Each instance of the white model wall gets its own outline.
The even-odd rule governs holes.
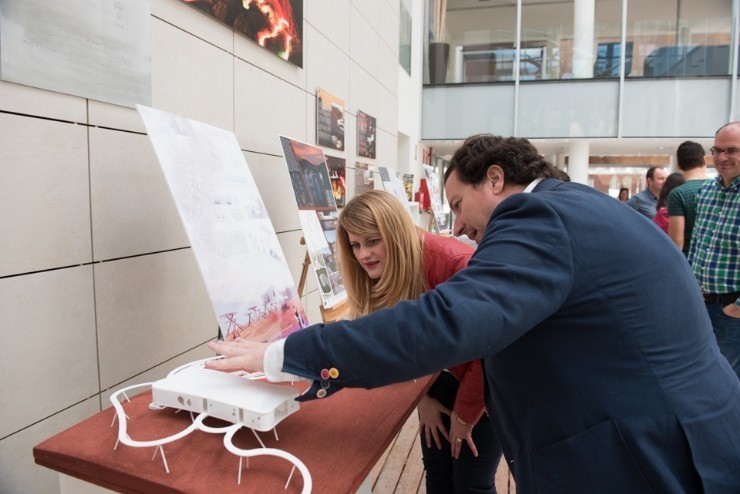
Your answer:
[[[123,386],[159,379],[177,365],[209,355],[204,343],[216,336],[217,323],[186,236],[145,130],[135,110],[0,81],[0,382],[0,493],[59,492],[56,472],[33,464],[32,446],[110,405],[108,395]],[[345,100],[347,150],[342,155],[350,168],[356,163],[356,117],[358,109],[377,118],[377,160],[359,160],[393,167],[407,153],[413,166],[420,121],[404,114],[404,132],[412,142],[397,150],[399,111],[418,111],[420,87],[405,83],[405,72],[398,66],[399,0],[309,0],[304,2],[304,68],[295,67],[180,0],[151,0],[152,106],[235,132],[265,202],[297,286],[305,252],[294,197],[277,134],[315,144],[316,89],[320,87]],[[310,276],[303,301],[312,322],[320,322],[319,299],[314,279]],[[414,24],[420,20],[420,0],[414,2]],[[399,82],[404,85],[404,100],[399,107]],[[353,170],[347,169],[348,184],[352,184]]]

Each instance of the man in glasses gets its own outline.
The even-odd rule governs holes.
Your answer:
[[[740,377],[740,122],[732,122],[720,128],[715,135],[714,146],[710,149],[718,175],[716,179],[707,181],[698,193],[697,215],[688,258],[700,286],[720,350],[725,355],[736,374]]]

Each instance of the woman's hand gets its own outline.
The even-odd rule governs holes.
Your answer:
[[[466,423],[453,411],[451,415],[451,425],[449,437],[451,445],[451,454],[455,459],[459,459],[460,454],[462,447],[463,441],[467,443],[471,450],[472,454],[476,457],[479,455],[475,444],[472,438],[472,432],[473,426]]]
[[[263,371],[263,360],[265,351],[269,343],[262,343],[239,339],[229,341],[216,341],[208,343],[208,348],[224,356],[226,358],[214,360],[209,360],[205,362],[205,367],[211,369],[231,372],[243,370],[249,372],[259,372]]]
[[[740,318],[740,307],[738,307],[735,303],[731,303],[733,304],[728,305],[723,308],[723,313],[729,317],[736,318]]]
[[[420,432],[425,438],[427,447],[431,448],[433,439],[438,449],[442,449],[442,444],[440,435],[449,441],[449,436],[441,417],[442,414],[450,415],[451,411],[445,407],[437,400],[425,394],[417,406],[419,417],[419,428]]]

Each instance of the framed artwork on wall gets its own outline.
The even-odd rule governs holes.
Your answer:
[[[299,67],[303,67],[303,0],[180,0],[193,6],[224,23],[280,57]]]
[[[362,157],[374,159],[376,158],[376,118],[358,110],[357,119],[357,154]]]
[[[322,89],[320,87],[317,91],[317,141],[318,145],[341,151],[345,150],[344,101]]]

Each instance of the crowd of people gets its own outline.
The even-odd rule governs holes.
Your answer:
[[[740,265],[740,209],[740,122],[733,122],[717,130],[714,146],[710,149],[717,177],[710,180],[706,172],[706,152],[701,144],[691,141],[681,142],[676,151],[676,163],[680,172],[669,174],[656,194],[657,186],[666,173],[656,166],[649,169],[646,176],[647,188],[634,197],[642,197],[639,201],[629,200],[627,204],[653,220],[683,252],[694,273],[699,284],[720,350],[729,362],[736,374],[740,377]],[[653,211],[649,213],[647,205],[654,203]]]
[[[520,493],[548,492],[599,493],[650,492],[713,493],[740,492],[740,271],[740,121],[718,129],[711,152],[718,178],[705,179],[703,152],[695,143],[683,143],[677,152],[681,178],[654,167],[647,172],[647,188],[625,201],[633,209],[586,185],[570,182],[525,139],[484,134],[469,137],[453,156],[444,176],[446,197],[455,216],[453,234],[475,241],[475,251],[454,240],[419,231],[406,219],[409,214],[386,193],[367,192],[352,199],[340,215],[337,230],[340,269],[349,295],[351,318],[339,322],[313,325],[276,342],[215,341],[208,346],[225,357],[205,364],[221,371],[263,371],[270,381],[306,379],[314,382],[300,399],[322,399],[346,387],[373,388],[439,372],[419,410],[428,492],[495,492],[492,479],[501,449]],[[666,228],[662,231],[653,224],[656,215]],[[701,154],[701,165],[687,157]]]

